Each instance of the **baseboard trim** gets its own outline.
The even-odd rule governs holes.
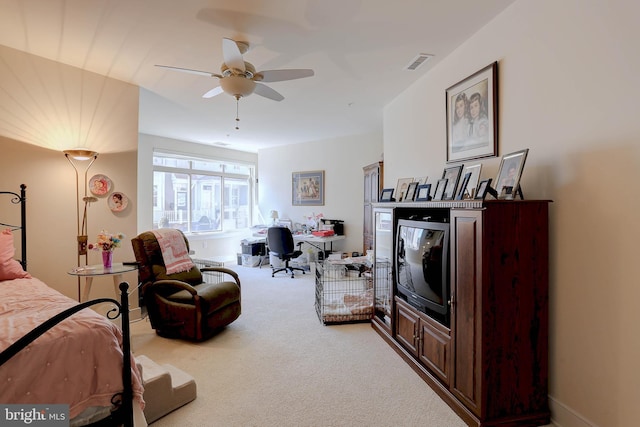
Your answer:
[[[598,427],[596,423],[591,422],[571,408],[549,395],[549,404],[551,412],[551,418],[552,424],[556,427]]]

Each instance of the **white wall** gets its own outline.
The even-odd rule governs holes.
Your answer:
[[[382,136],[378,134],[369,134],[337,139],[285,146],[259,150],[258,157],[260,167],[259,176],[259,208],[266,219],[270,211],[276,209],[281,219],[290,219],[295,223],[303,223],[305,216],[322,213],[326,219],[344,220],[346,240],[335,243],[334,250],[361,252],[363,247],[363,167],[380,160],[382,152]],[[325,170],[325,206],[292,206],[292,173],[296,172]]]
[[[635,84],[640,66],[637,43],[640,38],[640,3],[629,0],[599,0],[531,1],[521,0],[515,3],[384,109],[385,187],[394,186],[398,178],[421,175],[440,176],[446,164],[445,89],[492,62],[499,61],[499,154],[530,148],[522,182],[525,198],[552,198],[550,241],[550,395],[553,421],[562,426],[635,426],[640,418],[640,369],[637,362],[640,358],[640,287],[636,267],[640,230],[634,220],[640,207],[636,183],[640,180],[640,121],[637,117],[640,86]],[[482,178],[495,177],[500,158],[483,160]]]

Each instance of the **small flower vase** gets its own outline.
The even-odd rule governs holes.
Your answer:
[[[103,267],[106,268],[111,268],[112,266],[113,252],[111,251],[102,251]]]

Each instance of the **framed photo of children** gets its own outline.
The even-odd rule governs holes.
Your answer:
[[[495,157],[497,153],[498,108],[497,62],[494,62],[446,90],[447,149],[447,163],[486,157]]]
[[[292,172],[292,204],[295,206],[319,206],[324,205],[324,170],[320,171]]]

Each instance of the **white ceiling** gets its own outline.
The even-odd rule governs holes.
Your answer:
[[[0,0],[0,44],[5,46],[141,86],[139,132],[207,144],[229,144],[228,148],[252,151],[271,146],[320,140],[381,130],[383,107],[515,0],[186,0]],[[209,99],[201,98],[204,93],[218,85],[218,79],[160,69],[155,64],[218,72],[222,63],[222,37],[250,42],[250,49],[243,57],[258,69],[312,68],[316,76],[304,79],[267,84],[286,98],[279,103],[254,94],[237,101],[226,93]],[[402,70],[420,53],[435,55],[416,71]],[[239,110],[239,130],[235,130],[236,106]]]

